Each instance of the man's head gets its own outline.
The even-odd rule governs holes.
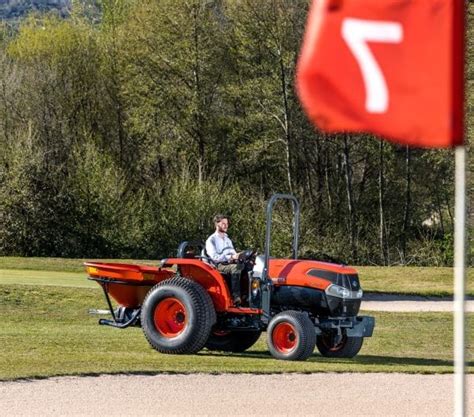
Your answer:
[[[226,233],[229,226],[229,221],[228,216],[222,214],[219,214],[215,215],[213,220],[217,232],[222,233]]]

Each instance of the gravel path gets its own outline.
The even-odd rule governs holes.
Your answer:
[[[445,297],[443,298],[432,297],[410,296],[383,294],[365,294],[361,307],[362,310],[369,311],[406,312],[446,312],[453,311],[453,303],[452,298]],[[474,312],[474,300],[471,299],[466,300],[465,309],[466,312]]]
[[[187,375],[68,377],[34,381],[6,382],[0,384],[0,414],[6,416],[179,416],[213,415],[220,416],[303,416],[307,415],[368,416],[452,416],[453,398],[453,375],[370,374],[329,374],[235,375],[226,374],[216,375],[197,374]],[[469,375],[469,385],[467,398],[474,398],[474,375]]]

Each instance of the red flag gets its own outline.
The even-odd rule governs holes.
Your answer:
[[[309,15],[303,44],[297,70],[297,90],[304,108],[312,122],[328,132],[349,131],[364,131],[374,133],[401,144],[426,147],[449,147],[463,144],[464,56],[464,1],[457,0],[314,0]]]

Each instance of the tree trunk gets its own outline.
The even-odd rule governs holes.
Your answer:
[[[206,149],[205,138],[205,125],[202,114],[203,109],[202,102],[202,89],[200,75],[201,77],[200,50],[201,46],[200,44],[199,21],[199,13],[198,6],[194,4],[193,11],[193,19],[194,23],[193,30],[194,54],[194,65],[193,69],[194,83],[194,97],[196,105],[194,112],[195,128],[195,140],[197,141],[198,149],[198,156],[197,160],[198,166],[198,183],[201,187],[204,177],[205,154]]]
[[[322,197],[324,190],[324,176],[323,169],[322,150],[321,141],[319,140],[318,139],[316,148],[317,152],[317,182],[318,186],[317,191],[317,207],[320,212],[322,209]]]
[[[330,161],[329,150],[330,149],[326,148],[325,161],[325,170],[324,168],[325,179],[327,194],[327,199],[329,214],[330,216],[332,213],[332,206],[333,208],[332,199],[332,194],[331,196],[332,189],[330,179],[331,175],[330,170]]]
[[[405,264],[406,262],[406,250],[407,236],[410,220],[411,198],[411,150],[407,145],[405,155],[405,203],[402,232],[401,239],[402,263]]]
[[[383,265],[388,265],[387,249],[386,244],[384,210],[384,157],[383,153],[384,147],[384,142],[380,139],[379,152],[379,177],[378,181],[379,189],[379,242],[380,254]]]
[[[369,167],[369,155],[370,154],[366,153],[364,160],[362,175],[361,180],[358,187],[358,192],[357,203],[359,204],[364,195],[368,175]]]
[[[288,189],[290,193],[293,193],[292,179],[291,168],[291,159],[290,146],[291,140],[290,121],[289,123],[290,116],[287,87],[286,82],[286,77],[282,54],[279,50],[280,81],[281,82],[284,110],[284,122],[285,144],[286,169],[287,173]]]
[[[353,263],[357,261],[357,256],[356,233],[355,210],[354,203],[352,185],[352,169],[350,159],[350,154],[349,147],[347,139],[347,134],[343,134],[344,142],[344,154],[345,176],[347,196],[349,216],[349,235],[352,258]]]
[[[439,193],[439,189],[437,189],[436,194],[437,209],[439,217],[440,226],[442,235],[444,235],[445,231],[444,220],[442,210],[442,205]]]

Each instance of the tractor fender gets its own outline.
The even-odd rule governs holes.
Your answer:
[[[230,292],[222,274],[213,267],[200,259],[182,258],[168,258],[161,261],[160,266],[164,268],[176,267],[177,272],[182,276],[198,283],[203,287],[204,287],[210,296],[217,312],[227,311],[232,304],[232,300]]]

